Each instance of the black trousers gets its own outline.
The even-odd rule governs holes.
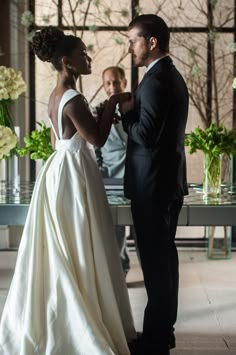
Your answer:
[[[179,213],[183,204],[183,197],[175,197],[168,200],[145,201],[145,205],[136,200],[131,200],[131,208],[140,256],[145,285],[148,299],[144,314],[143,329],[143,340],[152,345],[165,345],[169,344],[171,333],[177,318],[179,278],[179,266],[177,249],[175,243],[175,237]]]

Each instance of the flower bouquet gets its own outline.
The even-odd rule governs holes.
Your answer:
[[[9,107],[10,104],[19,97],[20,94],[26,91],[26,84],[22,77],[21,71],[16,71],[12,68],[8,68],[4,66],[0,66],[0,126],[5,127],[9,127],[11,131],[15,134],[14,125],[10,114]],[[10,156],[10,152],[9,154],[0,154],[1,157]],[[3,132],[9,132],[5,134],[10,135],[9,130]],[[4,148],[0,147],[0,153]],[[14,149],[15,145],[13,148]]]
[[[204,170],[203,189],[205,196],[214,197],[219,196],[221,189],[221,155],[225,154],[229,156],[236,155],[236,130],[229,130],[222,125],[217,126],[216,124],[212,123],[208,128],[204,130],[198,127],[193,131],[189,134],[186,135],[185,142],[185,146],[188,146],[190,148],[189,153],[192,154],[198,150],[202,151],[204,154]]]
[[[16,147],[17,143],[17,137],[9,127],[7,127],[0,125],[0,160],[4,158],[9,157],[10,155],[11,150]]]

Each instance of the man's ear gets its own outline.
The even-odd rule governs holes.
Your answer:
[[[158,44],[158,41],[156,37],[150,37],[149,41],[150,49],[151,50],[155,50],[153,49],[157,48]]]

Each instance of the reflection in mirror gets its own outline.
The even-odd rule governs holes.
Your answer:
[[[122,191],[123,194],[123,179],[121,178],[103,178],[103,180],[106,191],[110,190],[111,191]]]

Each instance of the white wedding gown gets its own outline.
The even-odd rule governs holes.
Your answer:
[[[101,176],[93,156],[93,151],[77,132],[70,140],[56,139],[56,150],[43,167],[38,175],[20,245],[14,274],[2,316],[0,330],[0,355],[106,355],[110,354],[129,355],[127,340],[135,337],[135,333],[128,294],[121,265],[110,213]],[[62,137],[62,126],[61,121],[63,106],[79,92],[68,90],[63,95],[58,112],[59,136]]]

